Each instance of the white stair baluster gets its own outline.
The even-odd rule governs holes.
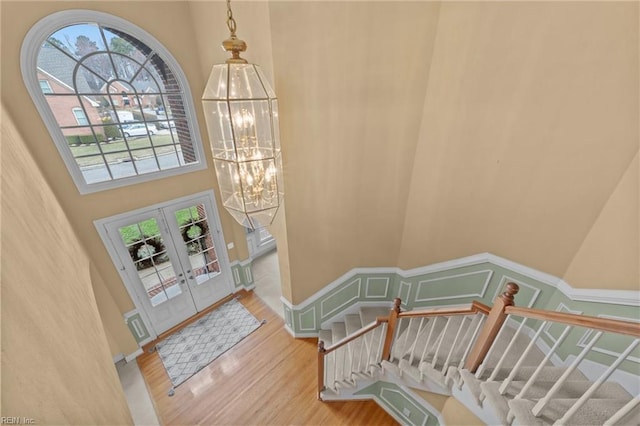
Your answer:
[[[366,347],[366,342],[365,335],[364,335],[357,339],[360,341],[360,352],[358,356],[358,371],[360,374],[363,370],[362,366],[362,362],[364,355],[364,351]],[[368,332],[371,333],[373,332]]]
[[[418,340],[419,337],[423,328],[424,323],[425,319],[423,316],[420,321],[420,322],[416,336],[410,350],[409,364],[412,364],[414,359],[415,348],[417,344]]]
[[[616,360],[588,389],[563,416],[563,417],[555,422],[554,425],[562,425],[568,422],[570,419],[582,406],[597,390],[609,377],[626,358],[640,342],[640,339],[635,339],[629,346]]]
[[[475,377],[480,379],[486,368],[487,368],[488,362],[496,347],[495,343],[501,338],[504,331],[507,327],[506,325],[507,321],[506,320],[498,333],[492,345],[486,355],[483,361],[476,371]]]
[[[433,317],[431,321],[432,321],[432,323],[427,339],[421,355],[420,363],[424,362],[424,359],[428,348],[429,348],[434,330],[437,321],[437,317]]]
[[[612,426],[617,424],[633,409],[640,403],[640,395],[632,399],[609,419],[604,422],[603,426]]]
[[[459,338],[462,333],[462,331],[467,320],[466,316],[465,315],[462,319],[461,323],[455,337],[443,366],[441,372],[446,373],[448,367],[453,353],[456,348]]]
[[[542,411],[553,397],[555,394],[561,387],[572,372],[576,369],[578,365],[584,358],[604,332],[598,331],[592,340],[587,344],[583,350],[552,387],[543,398],[539,400],[532,410],[532,414],[536,417],[540,415]]]
[[[414,319],[415,318],[411,317],[408,322],[407,329],[406,327],[405,332],[404,341],[401,347],[401,358],[403,358],[406,353],[407,349],[407,345],[411,328],[413,324]],[[404,320],[404,318],[401,318],[400,321]],[[400,328],[398,328],[399,332]],[[399,325],[401,324],[400,322]]]
[[[431,365],[435,368],[440,349],[449,328],[451,317],[447,317],[447,322],[443,331],[440,335],[440,338],[435,352],[432,360]]]
[[[544,358],[518,394],[514,399],[519,399],[523,398],[525,394],[535,381],[540,373],[551,357],[562,343],[570,331],[574,327],[570,326],[566,326],[562,333],[557,340],[551,349],[547,353]]]
[[[485,320],[485,316],[480,314],[476,314],[477,316],[480,315],[478,322],[472,334],[468,344],[458,366],[459,369],[463,368],[464,364],[469,353],[476,339],[480,329]]]
[[[504,394],[509,385],[518,372],[524,361],[527,356],[535,344],[536,341],[542,332],[548,321],[544,321],[541,325],[523,353],[522,354],[511,371],[508,377],[504,380],[499,389],[500,394]]]
[[[347,363],[348,367],[345,371],[345,378],[349,379],[354,385],[355,383],[353,366],[354,362],[354,354],[353,345],[354,341],[351,342],[345,345],[346,352],[346,356],[348,357]]]
[[[498,374],[501,369],[504,362],[510,352],[522,330],[528,318],[523,318],[516,332],[506,348],[487,381],[494,381]],[[504,324],[501,330],[505,328]],[[487,356],[485,359],[488,359],[488,354]],[[498,340],[496,337],[496,341]]]

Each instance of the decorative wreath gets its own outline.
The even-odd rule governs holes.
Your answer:
[[[197,253],[201,251],[200,245],[197,243],[204,238],[208,231],[208,227],[205,220],[195,223],[191,223],[184,227],[181,232],[183,240],[187,245],[189,253],[193,254]]]
[[[201,221],[196,223],[192,223],[188,226],[185,226],[182,230],[182,237],[185,243],[193,242],[191,240],[197,240],[203,237],[207,234],[208,230],[207,225],[205,221]],[[191,234],[192,236],[188,235]]]
[[[140,270],[153,266],[152,258],[155,255],[164,251],[165,247],[161,240],[157,237],[144,240],[138,240],[128,248],[129,254],[136,264],[137,269]],[[151,250],[147,250],[150,246]]]

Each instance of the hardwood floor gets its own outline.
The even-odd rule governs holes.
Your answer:
[[[284,321],[252,292],[241,292],[240,302],[259,320],[266,319],[267,323],[195,375],[176,388],[174,397],[167,396],[171,383],[156,352],[144,354],[138,357],[138,364],[148,386],[162,423],[166,425],[190,425],[194,424],[219,425],[397,425],[396,421],[373,401],[321,402],[316,399],[317,379],[317,339],[294,339],[284,328]]]

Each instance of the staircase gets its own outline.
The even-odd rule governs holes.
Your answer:
[[[392,381],[407,387],[456,397],[486,423],[512,425],[640,425],[640,373],[636,359],[628,359],[640,342],[640,325],[627,322],[620,325],[609,319],[595,328],[592,338],[582,344],[582,351],[572,360],[562,362],[556,354],[568,337],[585,334],[574,330],[574,326],[583,326],[585,317],[571,314],[545,313],[564,328],[552,347],[544,346],[541,336],[548,329],[551,320],[539,321],[540,312],[498,303],[491,308],[476,303],[464,308],[400,312],[398,299],[390,314],[388,308],[363,308],[358,315],[346,315],[343,322],[332,323],[331,329],[319,332],[319,377],[321,381],[319,396],[322,400],[353,399],[358,390],[379,380]],[[602,372],[586,374],[582,371],[593,367],[582,363],[603,333],[615,333],[630,337],[631,342],[614,361],[602,368]],[[616,373],[624,362],[635,366],[631,373]],[[482,341],[492,334],[491,340],[483,354]],[[502,311],[502,317],[495,323],[498,311]],[[631,379],[620,382],[619,377],[626,377]],[[587,317],[599,322],[603,319]]]

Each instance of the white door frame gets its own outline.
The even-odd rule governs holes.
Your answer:
[[[143,304],[134,288],[135,283],[129,278],[125,268],[123,260],[121,259],[107,230],[107,225],[112,222],[125,218],[132,215],[140,214],[153,209],[161,209],[177,203],[186,202],[204,197],[208,197],[214,210],[209,218],[209,224],[216,228],[217,232],[212,232],[215,246],[221,250],[216,250],[219,262],[221,272],[224,277],[224,284],[228,287],[229,295],[233,293],[234,288],[230,263],[217,207],[215,194],[213,190],[209,190],[170,200],[123,213],[100,219],[94,220],[94,225],[103,242],[105,247],[111,258],[113,263],[116,268],[124,286],[127,291],[151,337],[148,341],[156,339],[158,335],[144,308]]]

